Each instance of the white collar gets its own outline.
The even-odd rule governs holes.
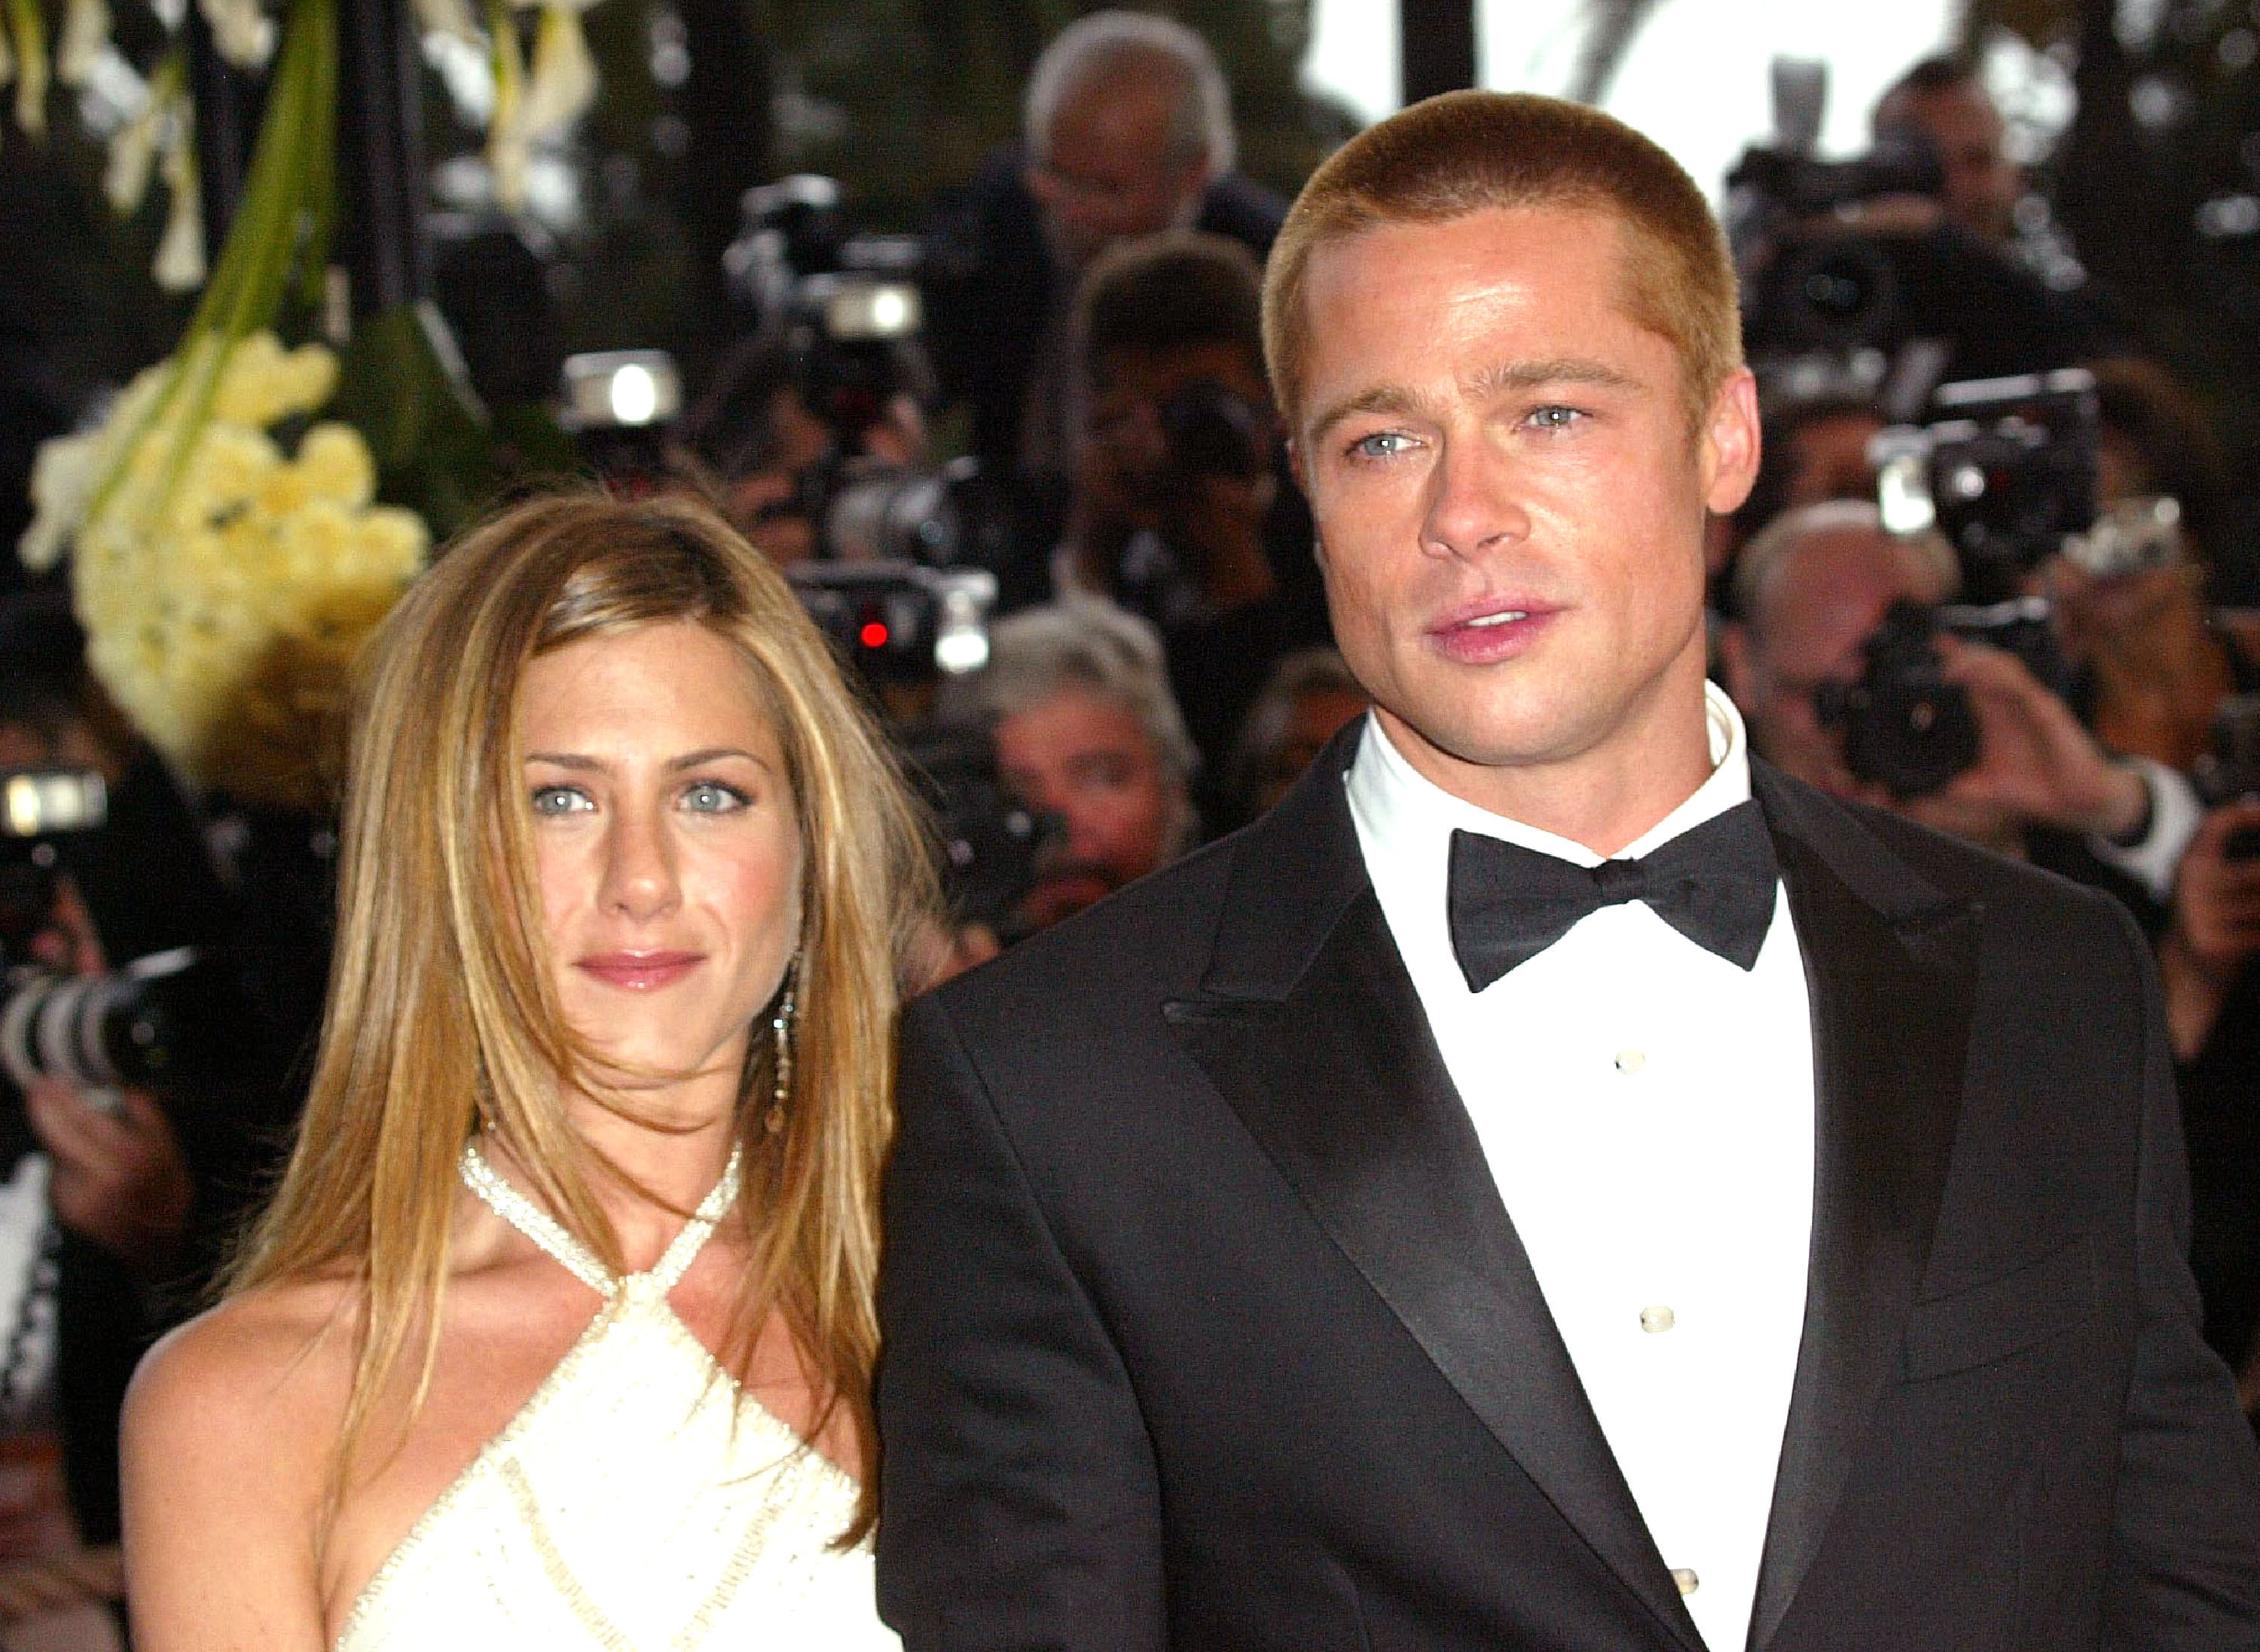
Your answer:
[[[1442,790],[1416,770],[1397,748],[1375,716],[1369,712],[1365,731],[1345,780],[1355,812],[1370,839],[1368,847],[1392,860],[1399,856],[1445,856],[1452,830],[1463,829],[1504,840],[1585,867],[1598,865],[1605,858],[1579,843],[1479,807]],[[1723,690],[1705,682],[1705,712],[1712,772],[1691,795],[1618,855],[1621,859],[1642,855],[1751,797],[1746,729],[1740,713]]]

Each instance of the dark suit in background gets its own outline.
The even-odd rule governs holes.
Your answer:
[[[883,1291],[881,1609],[911,1648],[1700,1648],[1701,1642],[1604,1440],[1441,1062],[1366,876],[1341,786],[1354,725],[1272,817],[912,1006],[905,1029],[901,1135],[889,1180]],[[2220,1363],[2203,1348],[2186,1265],[2187,1191],[2159,1004],[2140,936],[2109,901],[1884,817],[1841,806],[1759,766],[1756,776],[1807,965],[1817,1052],[1815,1197],[1805,1325],[1750,1635],[1755,1649],[2249,1648],[2260,1643],[2260,1470]]]

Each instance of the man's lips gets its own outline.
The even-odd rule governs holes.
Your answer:
[[[1439,650],[1448,657],[1462,663],[1481,664],[1513,657],[1527,650],[1562,611],[1558,606],[1537,599],[1515,597],[1488,597],[1451,611],[1432,622],[1427,632]]]
[[[575,961],[575,967],[600,983],[628,990],[651,990],[673,983],[704,962],[704,955],[688,951],[656,950],[611,952],[590,955]]]

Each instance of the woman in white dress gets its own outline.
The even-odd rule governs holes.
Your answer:
[[[782,578],[712,514],[683,502],[621,503],[590,494],[524,504],[463,539],[407,595],[374,641],[356,701],[341,855],[339,934],[321,1048],[294,1156],[218,1306],[153,1350],[136,1379],[123,1432],[129,1599],[139,1652],[216,1648],[890,1648],[874,1611],[869,1558],[876,1176],[889,1131],[897,967],[931,906],[925,846],[888,753]]]

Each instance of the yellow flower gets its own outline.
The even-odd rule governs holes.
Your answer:
[[[367,504],[375,493],[375,464],[363,438],[351,426],[328,421],[311,426],[303,440],[294,468],[311,495],[328,498],[354,508]]]

